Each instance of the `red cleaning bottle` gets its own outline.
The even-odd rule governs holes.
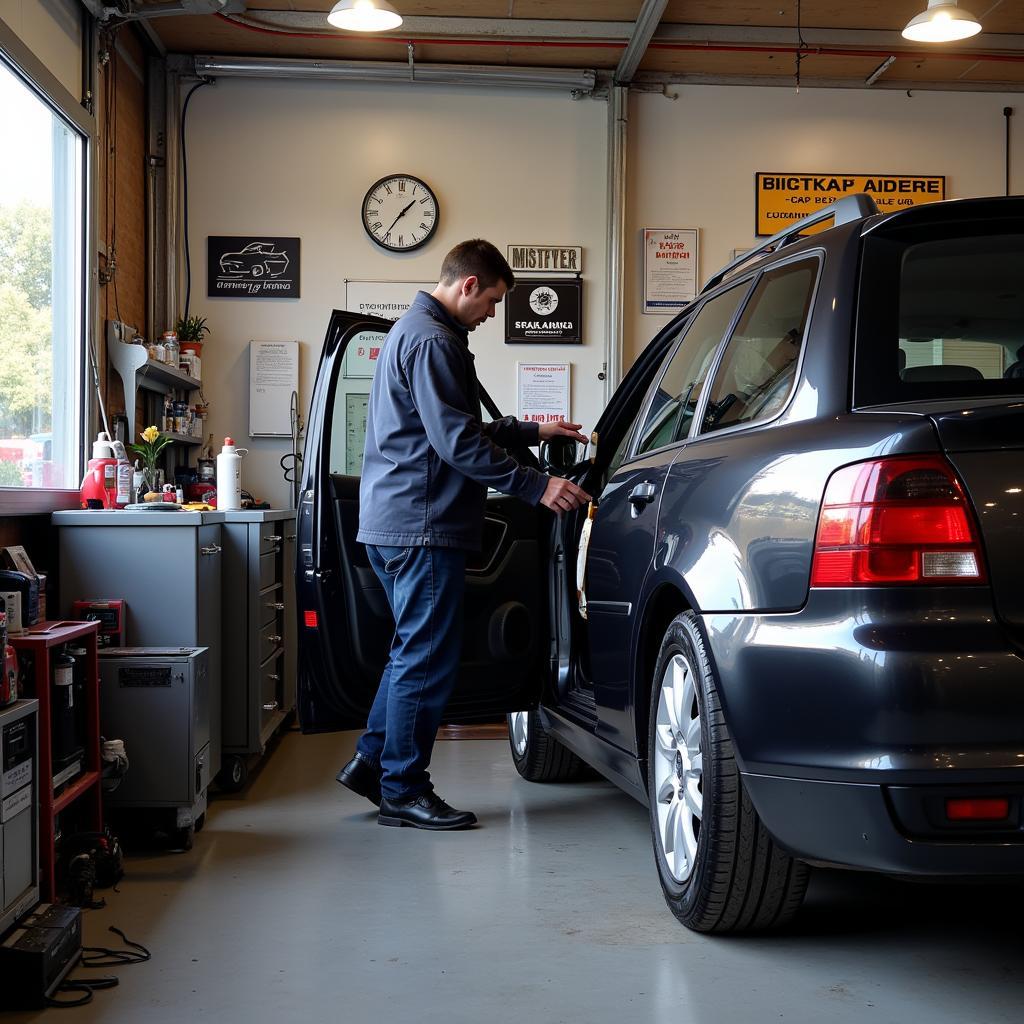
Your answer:
[[[81,507],[88,508],[89,499],[101,501],[103,508],[115,508],[117,493],[117,459],[107,432],[100,432],[93,444],[92,456],[87,465],[87,471],[80,487]]]

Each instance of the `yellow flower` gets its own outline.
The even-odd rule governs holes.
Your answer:
[[[142,432],[142,439],[148,443],[152,443],[160,436],[158,430],[155,425],[151,425]]]

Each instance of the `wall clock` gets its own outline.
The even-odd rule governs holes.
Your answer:
[[[386,250],[394,252],[408,252],[419,248],[429,241],[437,229],[438,215],[438,201],[430,187],[420,179],[407,174],[393,174],[381,178],[368,189],[362,202],[362,223],[367,233],[374,242]]]

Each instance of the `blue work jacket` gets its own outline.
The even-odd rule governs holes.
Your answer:
[[[532,468],[520,466],[504,449],[539,443],[539,426],[509,417],[490,423],[481,422],[479,385],[466,331],[434,297],[420,290],[409,310],[392,326],[381,349],[371,389],[360,487],[359,542],[387,546],[435,546],[480,550],[485,502],[488,487],[537,505],[549,479]]]

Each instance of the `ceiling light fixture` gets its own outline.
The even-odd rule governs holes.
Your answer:
[[[327,19],[331,25],[344,30],[364,32],[375,32],[391,30],[399,27],[403,20],[393,6],[385,0],[340,0],[329,13]]]
[[[928,0],[927,10],[915,16],[902,31],[903,37],[916,42],[944,42],[962,40],[981,32],[981,25],[977,18],[969,12],[958,7],[956,0]]]

